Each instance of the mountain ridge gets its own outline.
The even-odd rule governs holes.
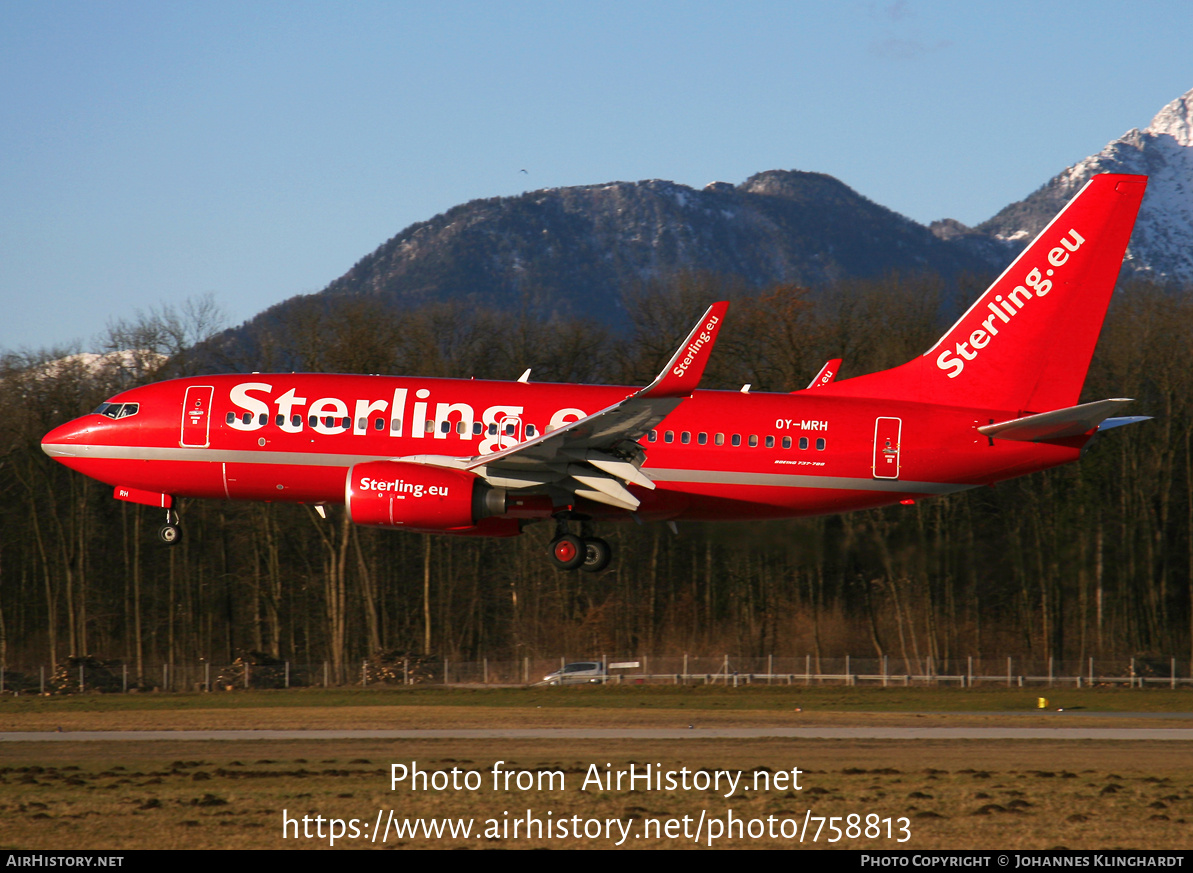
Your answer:
[[[517,196],[472,200],[406,228],[369,253],[320,292],[279,302],[229,334],[248,340],[264,338],[296,307],[314,301],[327,308],[346,298],[367,298],[401,309],[445,300],[542,316],[575,316],[618,328],[627,322],[621,294],[682,273],[703,273],[755,289],[786,282],[814,288],[843,280],[934,272],[953,284],[963,276],[996,275],[1096,172],[1146,173],[1151,179],[1127,257],[1125,272],[1193,285],[1193,89],[1162,108],[1146,129],[1133,129],[974,228],[946,218],[926,227],[866,198],[831,175],[795,170],[766,170],[739,183],[714,182],[700,189],[665,180],[623,181],[530,191]]]
[[[985,262],[936,239],[926,228],[861,196],[830,175],[773,169],[753,175],[739,186],[717,181],[700,190],[662,179],[536,190],[519,196],[470,201],[403,230],[357,263],[320,294],[369,294],[407,303],[459,297],[509,305],[529,294],[553,293],[574,313],[600,316],[619,304],[618,295],[627,287],[688,270],[733,276],[755,287],[781,282],[816,285],[846,277],[875,276],[893,270],[953,273],[987,269]]]

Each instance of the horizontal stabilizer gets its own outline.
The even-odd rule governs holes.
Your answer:
[[[1053,440],[1082,435],[1097,429],[1116,412],[1134,400],[1116,398],[1103,400],[978,427],[979,432],[989,437],[1011,440],[1031,442]]]
[[[1145,421],[1152,420],[1153,416],[1125,416],[1105,419],[1099,426],[1098,433],[1118,427]]]

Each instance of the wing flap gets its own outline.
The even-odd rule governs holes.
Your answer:
[[[575,488],[574,493],[577,498],[584,498],[594,502],[600,503],[620,509],[632,512],[637,510],[639,505],[638,501],[626,502],[603,491],[584,488]]]
[[[639,501],[617,480],[609,476],[593,473],[584,468],[574,466],[569,468],[568,472],[572,479],[589,489],[593,489],[613,498],[623,504],[638,509]]]
[[[590,450],[575,459],[586,461],[596,468],[628,484],[634,484],[653,491],[657,485],[649,478],[631,461],[621,460],[613,456],[597,451]]]

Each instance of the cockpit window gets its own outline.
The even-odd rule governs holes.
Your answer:
[[[139,403],[116,403],[104,402],[93,412],[114,419],[118,419],[128,417],[137,414],[139,410]]]

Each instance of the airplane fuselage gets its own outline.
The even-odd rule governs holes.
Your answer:
[[[154,495],[327,504],[345,502],[346,475],[353,464],[404,458],[481,458],[592,414],[633,394],[634,388],[472,380],[317,374],[254,374],[184,378],[136,388],[113,397],[106,406],[119,406],[120,418],[94,413],[56,430],[43,440],[47,451],[67,466],[118,488],[116,497],[154,504]],[[698,390],[641,441],[648,458],[641,471],[657,485],[653,491],[631,485],[643,520],[781,518],[866,508],[967,489],[1075,460],[1085,437],[1060,444],[990,440],[977,427],[1019,415],[1021,410],[969,409],[916,402],[828,396],[814,390],[786,394]],[[628,516],[629,512],[579,498],[576,508],[596,518]]]

